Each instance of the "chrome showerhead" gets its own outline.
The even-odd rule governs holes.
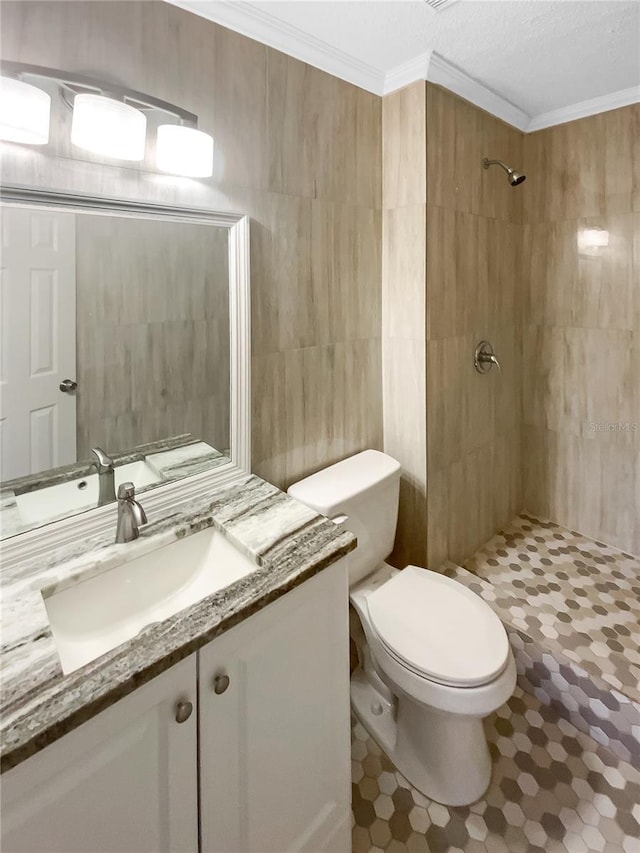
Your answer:
[[[526,180],[526,175],[519,173],[506,165],[506,164],[499,160],[490,160],[485,157],[482,162],[484,168],[487,169],[492,165],[497,165],[504,169],[507,174],[511,186],[516,186],[522,183]]]

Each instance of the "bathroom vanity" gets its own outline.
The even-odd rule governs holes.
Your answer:
[[[350,779],[347,598],[347,554],[355,545],[354,538],[255,476],[181,508],[179,513],[148,528],[137,542],[116,546],[105,540],[3,571],[3,613],[21,614],[4,641],[3,666],[8,676],[3,697],[2,730],[2,851],[138,853],[164,851],[348,851],[350,847]],[[221,549],[214,572],[224,586],[131,637],[86,663],[63,650],[75,639],[109,635],[110,579],[155,562],[166,602],[173,593],[166,588],[163,562],[172,553],[181,591],[194,582],[188,571],[193,543],[208,535],[222,538],[235,557]],[[65,632],[48,626],[47,603],[71,594],[85,599],[70,598]],[[88,611],[91,632],[71,617]]]
[[[40,288],[51,338],[77,354],[47,391],[49,419],[37,419],[18,394],[13,412],[15,451],[5,445],[2,509],[0,756],[2,769],[2,853],[251,853],[350,850],[350,778],[347,560],[356,538],[251,473],[249,218],[243,214],[12,186],[2,188],[2,209],[12,227],[11,246],[44,245],[50,275]],[[142,503],[132,540],[116,545],[116,505],[101,498],[106,477]],[[16,389],[29,339],[39,346],[40,321],[17,332],[11,350]],[[54,271],[64,268],[69,304],[78,302],[77,322],[47,299]],[[30,273],[44,268],[38,257],[16,252],[15,306]],[[204,454],[168,444],[178,432],[196,436]],[[61,451],[50,438],[56,411],[65,443]],[[69,321],[62,332],[53,320]],[[88,461],[87,446],[100,463]]]

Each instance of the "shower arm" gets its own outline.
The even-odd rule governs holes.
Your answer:
[[[493,165],[498,165],[505,170],[506,173],[510,175],[512,171],[503,161],[499,160],[491,160],[485,157],[483,160],[483,167],[486,169]]]

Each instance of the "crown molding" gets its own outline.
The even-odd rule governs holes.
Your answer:
[[[636,86],[614,92],[610,94],[587,100],[559,109],[539,114],[533,117],[526,129],[527,133],[535,131],[627,106],[640,102],[640,86]]]
[[[275,49],[377,95],[383,95],[385,75],[382,71],[271,15],[257,6],[238,0],[166,0],[170,3],[221,25]]]
[[[360,60],[269,14],[258,5],[238,0],[165,0],[170,3],[262,43],[376,95],[386,95],[420,80],[425,80],[444,87],[512,126],[526,133],[640,102],[640,87],[633,87],[531,117],[523,110],[454,65],[435,52],[428,51],[385,72]]]
[[[427,77],[428,81],[441,86],[464,98],[477,106],[522,131],[526,130],[532,117],[518,107],[464,72],[434,52],[431,57]]]
[[[384,80],[382,90],[380,94],[386,95],[405,87],[415,82],[428,79],[428,71],[434,52],[430,50],[405,63],[399,65],[387,72],[384,76]]]

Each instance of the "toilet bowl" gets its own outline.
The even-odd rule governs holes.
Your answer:
[[[503,625],[488,605],[467,588],[439,574],[411,565],[400,571],[385,565],[350,592],[350,599],[359,616],[367,644],[361,652],[364,666],[352,676],[351,693],[352,707],[361,722],[411,784],[433,800],[451,806],[467,805],[479,799],[489,786],[491,774],[490,758],[482,721],[511,697],[516,683],[516,667]],[[425,617],[415,620],[422,607]],[[472,624],[461,627],[466,619]]]
[[[435,572],[411,565],[399,571],[383,562],[392,549],[397,517],[400,465],[388,455],[371,450],[355,455],[291,486],[288,493],[357,534],[358,546],[350,557],[350,598],[363,630],[358,644],[360,664],[351,677],[351,703],[356,716],[408,781],[429,798],[449,806],[468,805],[481,797],[490,783],[491,763],[482,720],[509,699],[515,687],[516,670],[505,629],[489,605],[462,584]]]

